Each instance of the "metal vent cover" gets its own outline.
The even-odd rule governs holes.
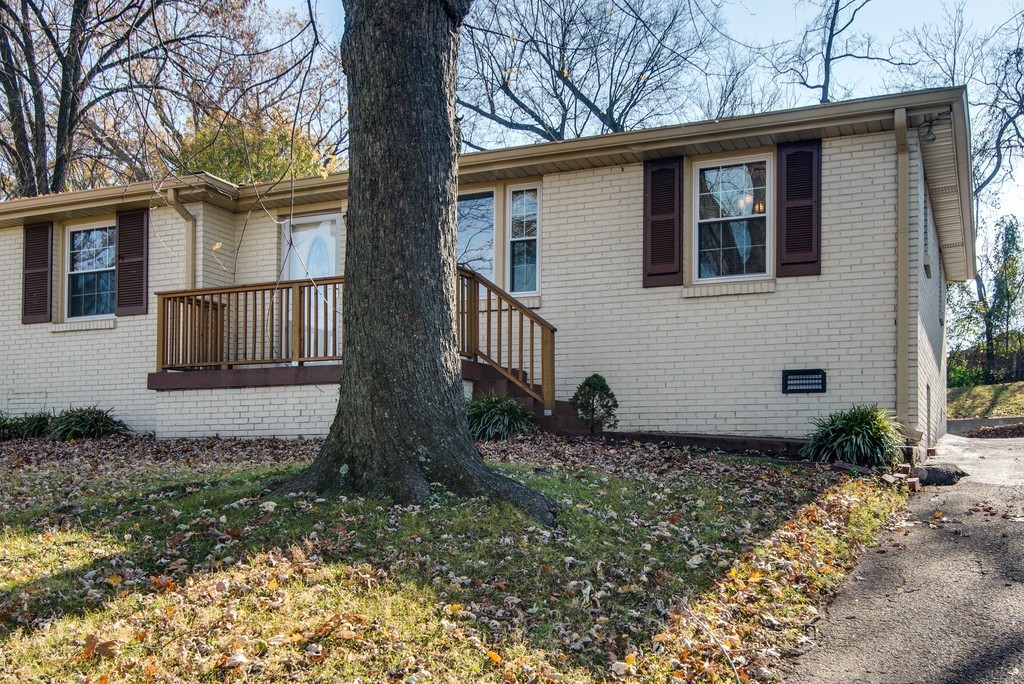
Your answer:
[[[805,369],[801,370],[782,370],[782,394],[799,393],[826,393],[826,371],[822,369]]]

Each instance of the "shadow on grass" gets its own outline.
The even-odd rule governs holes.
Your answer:
[[[368,565],[387,574],[373,591],[400,594],[408,587],[433,601],[438,621],[448,613],[473,615],[472,627],[494,644],[520,639],[528,648],[554,653],[562,663],[606,675],[608,651],[621,657],[665,628],[671,601],[698,595],[724,576],[740,553],[767,537],[831,480],[815,473],[788,474],[769,465],[736,461],[713,478],[679,473],[624,478],[593,471],[508,469],[560,503],[559,530],[545,530],[506,505],[460,501],[440,492],[423,506],[401,509],[376,502],[277,498],[277,511],[261,510],[259,496],[291,469],[264,472],[254,478],[239,474],[154,487],[128,499],[80,502],[76,507],[26,515],[6,528],[7,537],[38,538],[56,527],[88,534],[128,547],[124,553],[95,555],[63,570],[42,568],[31,577],[0,592],[0,645],[31,637],[43,624],[54,635],[53,624],[65,618],[102,617],[129,593],[154,594],[170,576],[180,588],[188,575],[213,579],[238,560],[293,546],[322,558],[326,566]],[[167,568],[179,559],[190,569],[176,573]]]

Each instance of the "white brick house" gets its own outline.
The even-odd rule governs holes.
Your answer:
[[[730,119],[463,155],[460,165],[460,258],[494,285],[467,274],[459,290],[460,346],[467,358],[492,361],[534,392],[539,406],[567,399],[587,374],[603,373],[619,398],[621,430],[790,437],[805,435],[816,417],[863,402],[882,404],[931,444],[945,431],[945,283],[975,274],[966,93],[954,87]],[[95,404],[113,409],[135,429],[159,435],[324,435],[335,410],[338,330],[343,270],[347,176],[341,175],[241,188],[202,173],[190,177],[10,201],[0,205],[0,318],[5,362],[0,370],[0,410],[12,413]],[[783,371],[824,371],[823,392],[784,392]]]

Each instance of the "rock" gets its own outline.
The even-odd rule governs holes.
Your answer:
[[[931,486],[943,486],[954,485],[962,478],[969,475],[956,465],[947,463],[938,463],[915,467],[915,474],[920,480],[921,484]]]
[[[865,467],[839,460],[831,462],[832,470],[844,470],[852,472],[856,472],[862,474],[871,474],[875,471]]]

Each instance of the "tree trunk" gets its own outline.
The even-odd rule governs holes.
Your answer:
[[[550,526],[554,521],[554,504],[547,497],[486,467],[469,434],[455,334],[456,264],[456,204],[458,132],[455,122],[455,65],[459,27],[470,5],[470,0],[347,0],[342,57],[349,88],[350,165],[343,317],[343,359],[338,411],[322,450],[309,468],[281,489],[288,491],[353,492],[407,503],[422,502],[430,493],[430,483],[439,483],[460,496],[486,496],[512,503]]]
[[[985,346],[984,383],[990,385],[993,381],[995,365],[995,345],[992,315],[982,274],[978,273],[974,277],[984,330]]]

